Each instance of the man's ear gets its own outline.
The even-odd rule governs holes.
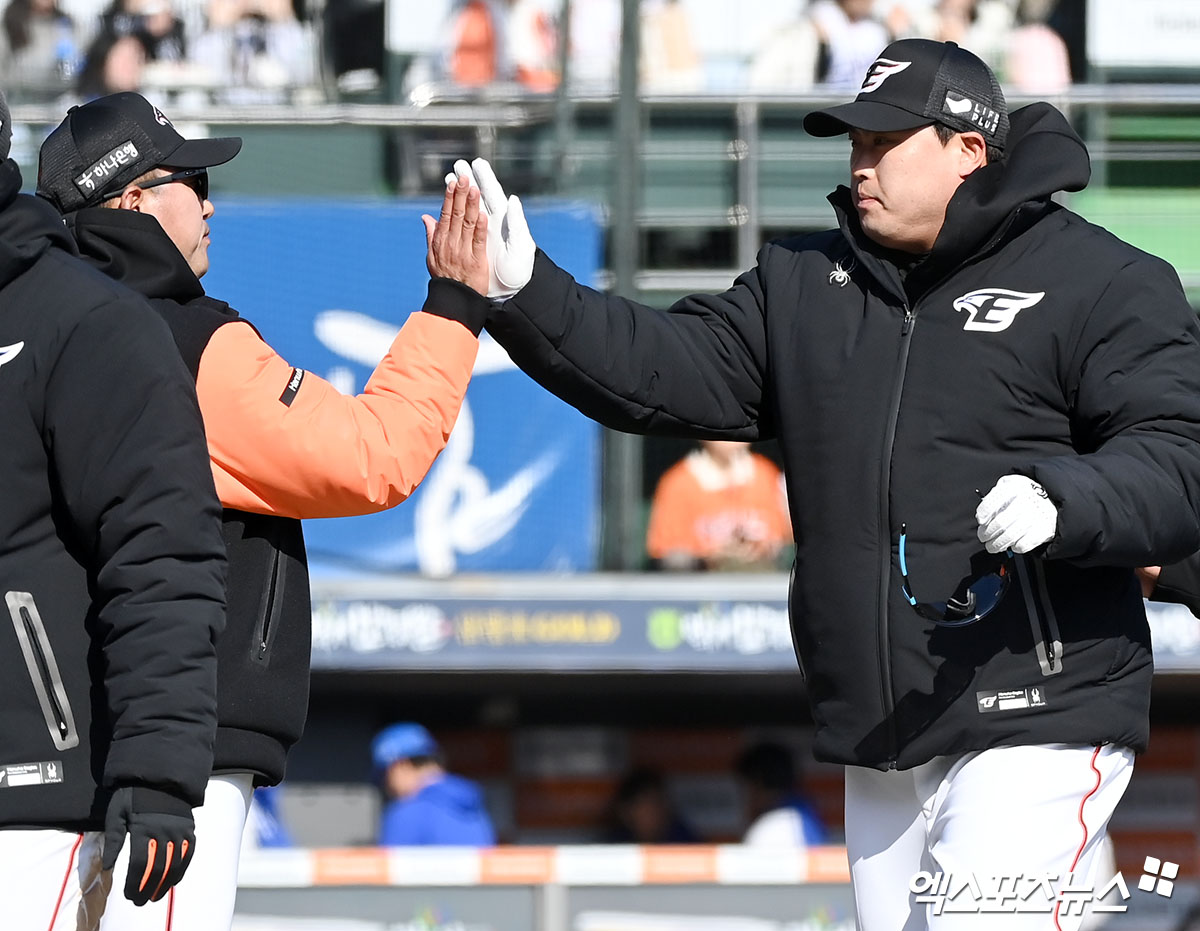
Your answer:
[[[960,147],[960,176],[964,178],[987,163],[986,150],[986,142],[981,134],[977,132],[965,132],[957,134],[956,138]]]
[[[146,191],[136,185],[130,184],[126,188],[121,194],[118,201],[115,205],[118,209],[130,210],[136,212],[141,212],[146,198]]]

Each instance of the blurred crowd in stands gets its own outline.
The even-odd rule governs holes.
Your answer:
[[[313,26],[289,0],[11,0],[4,9],[0,49],[0,84],[13,102],[57,102],[85,100],[116,91],[153,89],[203,94],[205,99],[226,102],[274,102],[286,99],[291,89],[315,85],[319,52]]]
[[[7,0],[0,37],[0,84],[15,102],[69,103],[121,90],[140,90],[216,103],[302,103],[331,98],[418,99],[432,87],[452,92],[499,88],[534,93],[552,92],[561,80],[560,44],[566,34],[569,85],[583,93],[609,93],[616,84],[623,0],[570,0],[567,14],[562,0]],[[852,89],[866,66],[893,37],[912,36],[952,39],[982,55],[1010,88],[1049,94],[1083,78],[1083,0],[709,0],[641,0],[641,82],[648,93],[805,91],[820,85],[840,92]]]
[[[958,42],[986,59],[1008,87],[1032,93],[1054,93],[1084,78],[1083,0],[742,0],[641,0],[640,81],[649,93],[726,92],[798,92],[820,86],[839,93],[856,89],[865,69],[892,39],[917,36]],[[538,93],[557,87],[560,69],[559,43],[566,25],[569,81],[581,91],[609,92],[616,82],[622,0],[571,0],[569,16],[563,17],[561,0],[461,0],[450,4],[438,43],[432,47],[413,38],[406,84],[411,90],[425,83],[480,87],[508,81]]]

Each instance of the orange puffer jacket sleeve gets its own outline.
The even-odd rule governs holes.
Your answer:
[[[348,516],[381,511],[400,503],[413,492],[445,445],[460,410],[478,349],[476,323],[420,312],[410,316],[359,396],[346,396],[314,373],[292,367],[250,327],[230,323],[215,330],[202,356],[196,383],[217,491],[224,507],[298,518]]]

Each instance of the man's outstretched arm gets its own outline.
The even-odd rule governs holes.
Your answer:
[[[488,257],[491,271],[487,294],[504,300],[494,305],[486,326],[516,364],[546,388],[592,418],[612,428],[632,432],[753,440],[771,436],[773,429],[764,387],[767,363],[764,289],[758,267],[745,273],[723,294],[687,296],[665,311],[583,286],[536,248],[518,197],[506,195],[487,162],[477,158],[469,167],[464,161],[455,162],[456,175],[479,186],[489,218]]]
[[[445,445],[462,404],[478,348],[478,336],[491,303],[457,277],[486,289],[486,215],[480,220],[478,197],[463,184],[448,188],[439,221],[426,217],[431,279],[425,306],[407,320],[360,395],[345,396],[316,374],[291,366],[249,327],[231,323],[221,327],[210,340],[200,364],[196,387],[204,417],[218,494],[226,507],[300,518],[344,516],[375,512],[397,505],[413,492]]]

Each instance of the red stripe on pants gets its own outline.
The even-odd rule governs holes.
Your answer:
[[[1083,810],[1086,803],[1098,790],[1102,781],[1102,776],[1096,765],[1096,760],[1102,747],[1096,746],[1090,760],[1090,765],[1095,775],[1095,784],[1083,797],[1079,806],[1078,819],[1083,831],[1083,838],[1073,858],[1069,872],[1073,873],[1085,847],[1089,836],[1088,829],[1083,817]],[[1055,904],[1054,917],[1055,931],[1062,931],[1059,919],[1059,913],[1061,906],[1061,899]]]
[[[53,931],[65,892],[66,887],[71,875],[77,852],[83,840],[83,834],[80,832],[71,850],[68,863],[48,928],[48,931]]]

